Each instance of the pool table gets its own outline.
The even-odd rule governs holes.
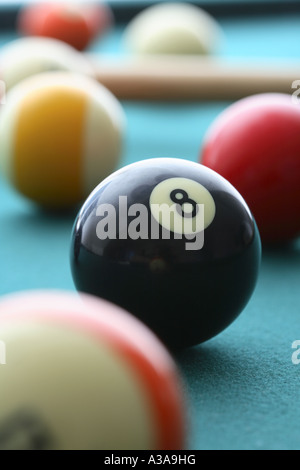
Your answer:
[[[184,381],[188,413],[187,449],[194,451],[201,450],[300,450],[299,426],[300,368],[295,341],[300,340],[300,239],[287,246],[263,247],[261,269],[256,289],[246,308],[233,324],[216,337],[205,343],[174,355]],[[69,261],[70,236],[77,210],[61,214],[45,213],[15,192],[4,180],[0,178],[0,295],[31,289],[54,289],[75,290],[71,275]],[[174,157],[197,161],[205,132],[215,118],[232,100],[153,101],[122,100],[127,119],[127,129],[121,165],[152,157]],[[250,2],[227,2],[206,1],[205,6],[213,13],[223,29],[225,41],[220,52],[221,57],[242,57],[251,60],[268,58],[300,60],[300,2]],[[126,23],[142,4],[138,2],[112,2],[116,19],[115,27],[89,47],[92,54],[122,55],[122,34]],[[0,47],[17,36],[14,27],[15,10],[12,5],[1,10]]]

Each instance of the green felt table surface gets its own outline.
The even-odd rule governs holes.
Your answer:
[[[227,330],[208,342],[177,354],[175,358],[184,380],[186,391],[189,420],[187,448],[191,450],[212,449],[265,449],[300,449],[299,425],[300,421],[299,396],[300,365],[292,364],[292,342],[300,338],[300,241],[289,246],[263,250],[261,269],[257,287],[249,303],[241,315]],[[69,252],[70,236],[76,212],[59,215],[44,213],[19,195],[0,177],[0,295],[28,289],[62,289],[75,291],[69,267]],[[174,157],[197,161],[205,131],[216,116],[227,106],[229,102],[159,103],[158,102],[122,102],[127,118],[127,130],[121,166],[147,157]],[[290,57],[300,60],[300,13],[275,15],[270,14],[218,18],[227,38],[220,55],[254,57]],[[122,25],[91,46],[91,52],[122,54]],[[0,46],[16,37],[14,31],[0,32]]]

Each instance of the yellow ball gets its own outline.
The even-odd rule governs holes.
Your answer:
[[[6,103],[0,112],[0,167],[2,172],[16,189],[26,197],[43,206],[54,209],[70,207],[80,202],[107,176],[116,169],[120,161],[126,120],[123,110],[118,100],[103,86],[91,78],[84,76],[70,73],[52,72],[31,77],[23,81],[13,88],[7,95]]]

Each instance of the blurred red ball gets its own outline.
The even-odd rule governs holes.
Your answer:
[[[256,95],[237,101],[220,114],[208,130],[204,139],[200,158],[200,162],[217,172],[229,181],[241,194],[245,199],[255,217],[263,243],[276,243],[289,241],[300,235],[300,102],[292,99],[291,95],[270,93]]]
[[[20,34],[30,36],[40,36],[54,38],[65,42],[80,51],[85,50],[94,39],[103,35],[111,26],[113,22],[113,17],[112,12],[108,5],[103,3],[97,4],[71,4],[44,3],[40,4],[27,5],[20,10],[17,21],[17,29]]]

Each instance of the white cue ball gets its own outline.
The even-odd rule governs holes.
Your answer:
[[[66,71],[94,77],[96,72],[89,60],[81,53],[74,48],[61,41],[55,39],[38,37],[30,37],[26,38],[20,38],[6,44],[0,50],[0,77],[5,83],[7,91],[24,79],[30,76],[45,72],[54,71]]]
[[[223,33],[217,21],[210,15],[200,8],[191,4],[179,3],[162,3],[145,9],[132,20],[125,29],[123,38],[125,49],[132,53],[141,54],[212,54],[218,50],[223,39]]]

